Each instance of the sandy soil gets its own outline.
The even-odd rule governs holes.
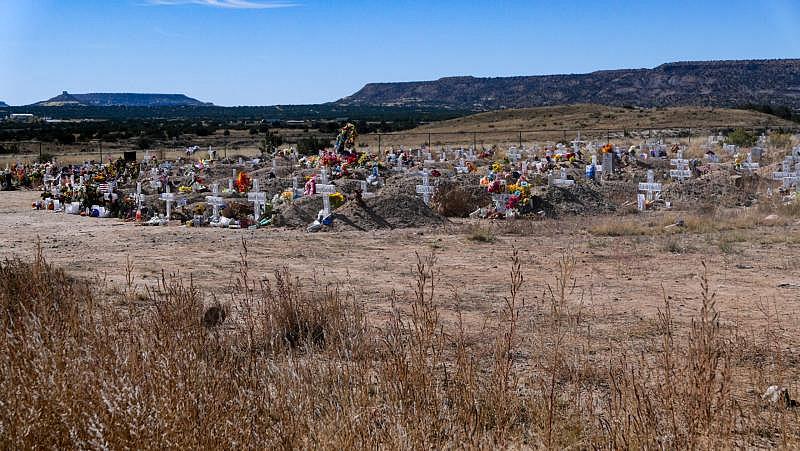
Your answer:
[[[278,229],[232,230],[181,227],[177,223],[164,227],[145,227],[112,219],[85,218],[29,209],[38,193],[28,191],[0,192],[0,258],[31,257],[38,236],[49,262],[65,267],[76,276],[105,275],[110,281],[124,285],[126,256],[132,259],[136,285],[155,284],[162,270],[189,276],[208,293],[224,298],[238,268],[243,239],[247,241],[250,275],[267,275],[276,268],[286,267],[307,282],[352,281],[367,302],[370,311],[382,317],[389,309],[388,295],[394,290],[404,292],[412,290],[415,253],[437,252],[440,292],[458,291],[462,308],[476,319],[496,310],[508,290],[509,258],[514,247],[521,250],[525,283],[523,294],[528,303],[541,302],[547,282],[553,282],[558,260],[565,252],[576,257],[577,293],[582,293],[587,310],[595,312],[611,332],[625,334],[646,323],[663,304],[662,291],[674,299],[674,315],[685,322],[699,307],[701,261],[705,261],[724,321],[757,328],[764,320],[763,308],[776,309],[783,318],[794,318],[800,307],[800,225],[795,221],[788,225],[762,226],[742,231],[733,251],[723,252],[714,236],[688,233],[670,237],[594,237],[586,231],[593,218],[537,222],[525,234],[501,234],[499,229],[494,243],[484,243],[469,239],[470,222],[456,222],[440,228],[309,234],[303,231]],[[678,240],[686,252],[676,253],[670,251],[666,239]]]

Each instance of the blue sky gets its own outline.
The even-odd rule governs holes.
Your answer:
[[[666,61],[800,57],[800,2],[791,0],[741,1],[736,0],[652,1],[511,1],[428,0],[354,1],[289,0],[281,2],[254,0],[0,0],[0,99],[11,104],[29,104],[62,92],[144,92],[181,93],[221,105],[257,105],[329,102],[353,93],[367,82],[424,80],[456,75],[497,76],[592,72],[599,69],[654,67]]]

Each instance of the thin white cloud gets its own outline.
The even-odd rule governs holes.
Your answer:
[[[190,4],[229,9],[268,9],[285,8],[299,6],[295,3],[280,1],[266,1],[244,0],[146,0],[149,5],[177,5]]]

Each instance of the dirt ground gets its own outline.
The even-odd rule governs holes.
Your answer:
[[[793,326],[800,304],[800,224],[793,220],[736,231],[730,245],[722,246],[720,232],[646,236],[600,236],[589,233],[596,221],[613,221],[624,217],[583,218],[480,225],[491,236],[488,243],[473,236],[478,223],[463,219],[435,228],[309,234],[301,230],[275,229],[243,230],[181,227],[177,222],[165,227],[143,227],[113,219],[97,219],[30,210],[38,191],[0,192],[0,258],[33,257],[36,239],[40,238],[46,259],[77,276],[91,277],[97,273],[118,285],[125,285],[127,257],[132,263],[135,286],[155,285],[162,270],[191,278],[205,292],[225,300],[240,261],[243,239],[247,242],[250,275],[265,276],[285,266],[307,283],[343,282],[358,288],[371,313],[380,318],[388,313],[391,291],[411,292],[416,254],[436,253],[440,290],[444,291],[445,311],[455,310],[449,291],[458,292],[464,313],[476,321],[497,310],[508,291],[511,249],[520,249],[525,283],[522,291],[527,304],[542,302],[547,283],[554,281],[559,258],[566,254],[576,257],[576,298],[603,323],[595,325],[617,335],[633,334],[650,323],[666,296],[673,298],[673,313],[678,321],[688,321],[699,309],[701,262],[705,261],[723,322],[755,329],[765,322],[765,311],[777,312],[788,334],[797,334]],[[624,220],[659,221],[666,212],[625,216]]]

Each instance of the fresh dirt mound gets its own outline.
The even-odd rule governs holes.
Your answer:
[[[691,206],[700,207],[704,205],[711,205],[729,208],[740,206],[750,206],[757,200],[757,189],[764,180],[756,175],[731,175],[726,173],[718,172],[704,175],[698,178],[689,179],[683,182],[674,182],[667,185],[662,193],[662,197],[666,200],[672,201],[677,206]]]
[[[567,215],[592,215],[614,211],[616,207],[612,203],[608,202],[598,186],[591,183],[578,183],[571,188],[549,187],[540,195],[531,196],[532,208],[533,212],[543,210],[548,217],[557,217]]]
[[[276,212],[274,221],[274,225],[283,227],[296,228],[306,227],[316,219],[318,213],[323,207],[323,202],[320,196],[304,197],[291,203],[281,205]]]
[[[447,180],[442,180],[437,186],[437,190],[432,199],[432,204],[437,213],[446,217],[466,217],[472,212],[479,208],[487,205],[491,203],[491,196],[485,188],[479,185],[480,175],[474,174],[460,174],[454,178]]]
[[[442,225],[448,221],[428,207],[419,197],[406,194],[397,194],[392,196],[381,195],[364,200],[362,204],[354,200],[348,202],[335,211],[333,227],[337,230],[358,230],[362,231],[369,230],[420,227]]]

